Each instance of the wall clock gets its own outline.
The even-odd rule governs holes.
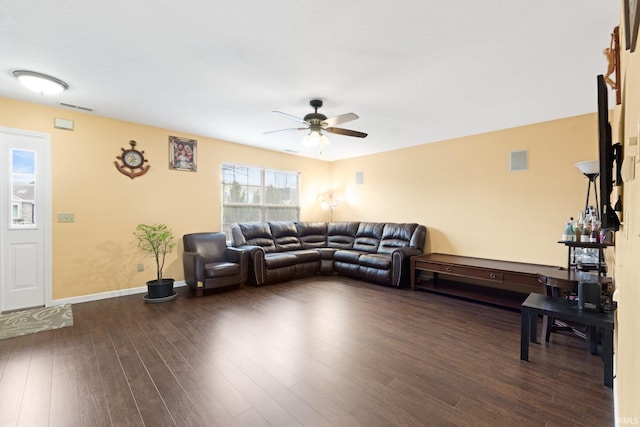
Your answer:
[[[150,165],[143,164],[149,161],[144,158],[144,151],[140,151],[135,148],[137,144],[133,139],[129,143],[131,147],[130,149],[121,148],[122,154],[116,157],[121,163],[114,161],[114,163],[118,171],[132,179],[136,177],[144,175],[150,168]]]

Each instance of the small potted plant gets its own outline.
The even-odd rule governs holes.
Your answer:
[[[163,271],[165,263],[165,257],[169,253],[176,247],[175,237],[171,229],[165,224],[156,224],[152,225],[138,224],[134,232],[139,248],[155,258],[157,274],[157,279],[153,280],[147,282],[148,294],[144,300],[165,299],[175,296],[173,289],[174,279],[168,278],[163,278]]]

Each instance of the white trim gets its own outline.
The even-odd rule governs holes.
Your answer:
[[[100,300],[143,293],[147,291],[147,286],[141,286],[139,287],[131,288],[105,292],[74,297],[53,300],[51,305],[75,304]],[[174,287],[182,287],[186,286],[186,281],[174,281]]]

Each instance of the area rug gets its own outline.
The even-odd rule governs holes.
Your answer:
[[[55,329],[71,326],[73,325],[73,317],[71,304],[64,304],[64,305],[35,309],[21,311],[4,314],[0,314],[0,339],[4,339]]]

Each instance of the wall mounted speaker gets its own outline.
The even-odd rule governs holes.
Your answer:
[[[510,171],[520,171],[528,169],[528,153],[527,149],[522,151],[514,151],[510,152]]]

